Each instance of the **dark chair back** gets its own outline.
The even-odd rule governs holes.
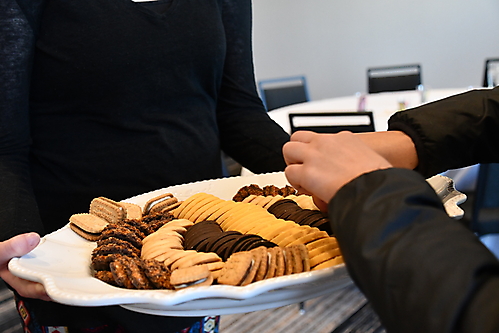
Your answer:
[[[480,164],[476,186],[475,196],[473,204],[472,225],[472,229],[480,235],[492,233],[499,233],[499,163],[492,163],[490,164]]]
[[[367,72],[368,80],[368,93],[375,93],[391,91],[397,91],[416,90],[422,84],[421,71],[421,67],[418,63],[414,65],[408,65],[388,67],[369,68]]]
[[[258,82],[259,93],[268,112],[281,107],[304,102],[308,102],[309,98],[306,80],[304,76],[298,76],[294,77],[265,80]]]
[[[337,133],[343,131],[350,131],[355,133],[364,132],[374,132],[375,130],[373,116],[372,112],[367,111],[365,112],[338,112],[316,113],[290,113],[289,116],[291,132],[292,133],[299,130],[306,130],[318,133]]]
[[[489,59],[486,59],[485,64],[483,79],[483,87],[494,87],[499,85],[499,58],[493,58]]]

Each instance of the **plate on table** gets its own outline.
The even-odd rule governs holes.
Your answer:
[[[134,290],[115,287],[93,277],[90,268],[91,253],[97,244],[79,237],[67,226],[43,237],[41,243],[30,253],[20,258],[15,258],[10,261],[9,268],[12,273],[22,278],[43,283],[48,294],[54,301],[64,304],[78,306],[98,306],[119,305],[129,310],[156,315],[181,316],[202,316],[241,313],[267,309],[293,304],[338,290],[352,284],[344,264],[320,270],[284,276],[256,282],[243,287],[237,286],[217,285],[189,288],[177,291],[167,290]],[[150,199],[164,193],[172,193],[181,201],[198,192],[209,193],[229,201],[241,187],[251,184],[263,186],[271,184],[280,187],[288,185],[283,172],[242,177],[233,177],[192,183],[170,187],[147,193],[125,200],[142,206]],[[434,182],[440,185],[444,182],[452,181],[448,178],[443,180],[438,177]],[[448,191],[449,187],[443,187]]]

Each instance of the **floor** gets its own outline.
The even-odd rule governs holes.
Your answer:
[[[329,295],[320,297],[304,302],[303,312],[301,310],[299,304],[295,304],[279,308],[242,314],[226,315],[221,317],[220,333],[250,333],[254,332],[263,333],[331,333],[354,314],[356,318],[366,319],[366,316],[357,312],[366,304],[366,300],[359,290],[355,286],[351,286],[337,291]],[[341,330],[341,332],[368,332],[364,330],[356,330],[351,328],[347,330]],[[376,321],[375,314],[369,321]],[[365,313],[370,311],[367,307]]]
[[[0,279],[0,332],[5,333],[19,333],[23,332],[19,316],[15,308],[15,304],[12,292],[6,287],[4,283]]]
[[[301,308],[299,303],[279,308],[242,314],[227,315],[221,316],[220,333],[250,333],[254,332],[263,333],[320,333],[373,332],[377,333],[381,331],[366,330],[366,327],[380,327],[376,315],[370,310],[364,297],[356,287],[352,285],[334,293],[304,302]],[[19,333],[23,332],[10,289],[2,288],[0,291],[0,333]]]

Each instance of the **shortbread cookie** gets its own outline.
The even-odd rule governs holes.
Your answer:
[[[267,203],[263,206],[266,210],[267,209],[272,206],[272,205],[278,201],[283,199],[283,197],[279,195],[278,196],[272,197],[272,199]]]
[[[184,218],[184,215],[190,205],[194,202],[199,198],[204,198],[206,195],[206,193],[199,192],[191,196],[182,202],[181,203],[178,207],[171,211],[171,212],[175,217],[176,218]]]
[[[171,269],[174,270],[180,268],[184,268],[199,265],[217,262],[221,262],[222,260],[217,254],[213,253],[205,253],[199,252],[194,255],[190,256],[186,256],[176,261],[171,265]]]
[[[321,269],[323,269],[331,267],[344,263],[343,258],[342,256],[337,256],[333,258],[323,262],[320,264],[316,266],[311,269],[313,271]]]
[[[328,250],[312,257],[310,259],[310,266],[313,268],[318,265],[335,257],[341,255],[339,248],[335,248],[337,249]]]
[[[304,235],[289,243],[288,246],[300,244],[307,244],[316,240],[329,237],[328,233],[324,231],[316,229],[312,229],[310,232]]]
[[[175,263],[178,260],[184,257],[189,256],[190,256],[197,253],[197,251],[191,250],[172,250],[168,252],[167,253],[167,257],[164,261],[164,265],[170,269],[171,271],[171,265]]]
[[[312,242],[306,244],[307,249],[309,252],[315,249],[324,245],[330,244],[334,245],[338,245],[337,241],[335,237],[329,237],[327,238],[319,239]]]

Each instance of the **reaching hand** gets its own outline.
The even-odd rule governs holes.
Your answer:
[[[21,256],[27,254],[38,245],[40,238],[38,234],[34,233],[28,233],[16,236],[0,243],[0,277],[23,297],[36,298],[49,301],[50,297],[46,293],[44,287],[39,283],[25,280],[15,276],[8,271],[8,263],[12,258]]]
[[[301,131],[293,134],[290,142],[286,143],[283,148],[284,157],[288,165],[285,170],[286,178],[298,191],[306,194],[313,195],[315,201],[322,210],[339,189],[347,183],[361,175],[375,170],[393,167],[387,160],[369,147],[357,136],[349,132],[343,132],[336,134],[321,134],[305,131]]]

